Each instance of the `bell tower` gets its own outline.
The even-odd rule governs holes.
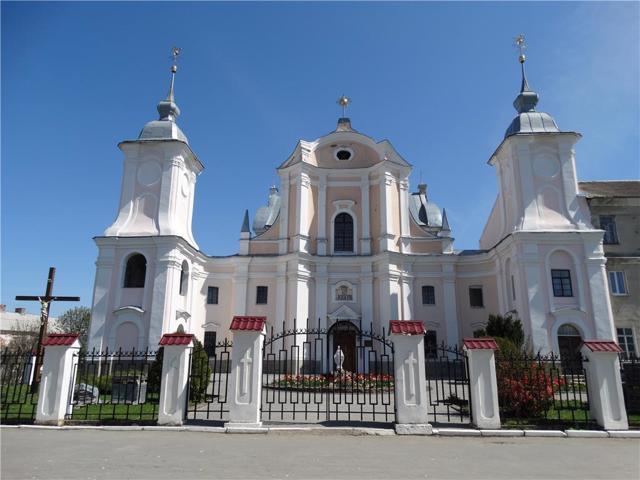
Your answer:
[[[170,87],[166,99],[159,102],[157,106],[159,118],[146,124],[136,140],[123,141],[119,145],[125,156],[119,210],[116,220],[103,234],[108,237],[163,236],[180,236],[196,249],[198,248],[192,233],[192,219],[196,178],[204,167],[190,147],[187,138],[176,123],[180,110],[174,99],[174,85],[177,66],[175,61],[179,53],[179,49],[173,48],[174,62],[171,69],[172,74]]]

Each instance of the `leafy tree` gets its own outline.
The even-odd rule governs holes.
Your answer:
[[[61,333],[79,333],[80,335],[79,339],[81,344],[81,348],[86,349],[91,318],[91,310],[87,307],[82,306],[72,308],[64,312],[57,320],[57,327]]]
[[[502,315],[490,314],[488,320],[486,328],[474,331],[474,337],[490,336],[496,338],[501,338],[509,340],[518,350],[521,350],[524,344],[525,336],[521,320],[517,316],[516,312],[515,311]]]

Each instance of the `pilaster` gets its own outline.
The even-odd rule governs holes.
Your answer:
[[[369,179],[367,174],[365,179],[363,179],[360,186],[361,190],[362,223],[362,227],[360,253],[363,255],[371,255],[370,212],[370,201],[369,197],[370,189]]]
[[[322,256],[327,255],[326,221],[326,199],[327,177],[326,175],[320,175],[318,186],[318,199],[317,220],[317,255]]]
[[[95,264],[96,269],[93,296],[90,331],[88,336],[89,350],[101,351],[107,346],[103,344],[106,338],[106,320],[109,313],[111,287],[114,271],[115,247],[99,246],[99,255]]]
[[[446,340],[449,347],[458,346],[460,338],[457,311],[456,280],[454,266],[450,264],[444,264],[442,268],[443,270],[443,291],[444,313],[446,329]]]

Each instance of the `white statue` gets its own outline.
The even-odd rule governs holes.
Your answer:
[[[337,371],[341,372],[343,370],[344,354],[339,345],[333,357],[337,368]]]

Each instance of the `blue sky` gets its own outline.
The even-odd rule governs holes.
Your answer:
[[[81,304],[90,307],[97,250],[93,242],[116,217],[123,161],[117,142],[135,138],[144,124],[157,116],[155,106],[168,90],[171,45],[183,48],[176,85],[176,99],[183,113],[178,122],[206,167],[197,184],[193,229],[202,250],[211,256],[237,253],[240,224],[245,207],[252,212],[266,202],[269,184],[276,182],[275,168],[289,155],[299,138],[311,140],[334,129],[340,112],[335,99],[344,92],[354,100],[348,112],[354,128],[379,140],[387,138],[415,168],[410,182],[413,191],[421,170],[432,200],[447,209],[457,248],[475,248],[497,192],[494,169],[486,164],[515,114],[511,104],[519,89],[520,75],[512,37],[524,32],[529,43],[527,69],[530,85],[541,97],[538,109],[552,114],[561,129],[583,133],[576,158],[579,180],[640,178],[639,3],[262,3],[2,3],[1,177],[1,301],[13,309],[15,295],[43,293],[48,266],[57,266],[56,293],[82,296]],[[52,310],[56,315],[73,305],[61,304]]]

